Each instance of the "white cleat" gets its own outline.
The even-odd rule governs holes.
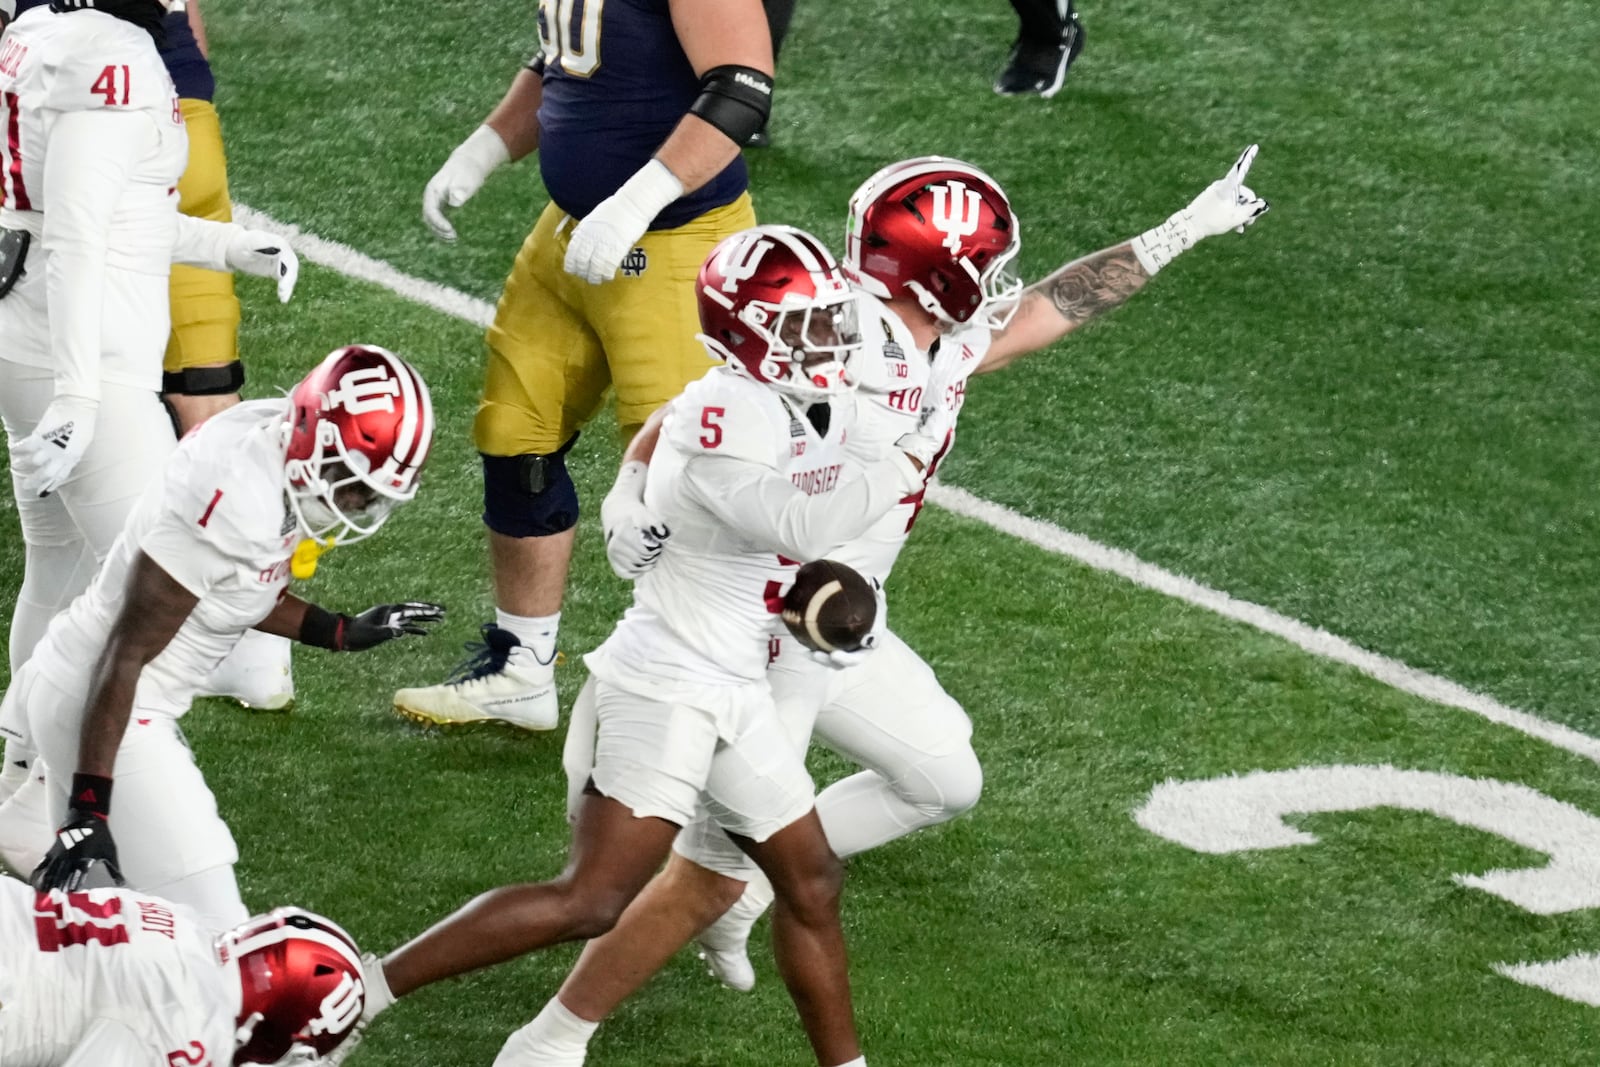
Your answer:
[[[586,1045],[574,1048],[560,1047],[544,1039],[536,1032],[537,1020],[512,1033],[493,1062],[493,1067],[584,1067],[586,1060]]]
[[[587,1023],[574,1016],[553,999],[532,1021],[512,1034],[506,1041],[493,1063],[493,1067],[584,1067],[588,1041],[598,1024]]]
[[[696,938],[700,957],[713,977],[734,990],[744,992],[751,990],[755,983],[755,973],[748,954],[748,941],[756,922],[772,903],[773,893],[769,882],[759,875],[751,881],[738,901]]]
[[[394,696],[394,707],[399,714],[414,721],[441,727],[498,721],[527,731],[548,731],[558,727],[559,713],[553,661],[543,662],[513,634],[492,624],[483,624],[483,644],[471,643],[466,648],[474,653],[443,685],[398,690]]]
[[[295,695],[291,663],[291,641],[285,638],[252,630],[247,632],[212,672],[201,689],[201,695],[233,699],[249,709],[273,711],[289,710]]]

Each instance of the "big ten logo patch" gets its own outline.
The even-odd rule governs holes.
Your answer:
[[[639,277],[644,273],[648,265],[647,255],[642,247],[635,247],[624,257],[621,263],[621,273],[626,277]]]

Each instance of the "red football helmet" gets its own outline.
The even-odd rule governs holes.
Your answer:
[[[945,325],[975,321],[994,330],[1003,329],[1015,311],[1023,288],[1012,267],[1020,248],[1020,227],[999,184],[971,164],[934,155],[906,160],[885,167],[864,182],[850,198],[844,269],[851,279],[877,297],[888,299],[909,290],[924,309]]]
[[[217,939],[219,960],[236,968],[240,982],[241,994],[234,1064],[272,1064],[284,1058],[296,1044],[306,1046],[321,1057],[333,1051],[358,1025],[365,1003],[365,982],[359,951],[350,936],[333,921],[295,907],[279,907],[268,914],[252,918]]]
[[[808,401],[853,388],[849,363],[863,343],[859,325],[859,300],[826,247],[812,235],[788,226],[764,224],[730,236],[719,243],[701,267],[696,283],[703,343],[732,367],[759,381]]]
[[[332,352],[293,389],[287,434],[286,467],[289,501],[305,535],[317,541],[344,544],[362,539],[379,529],[395,505],[410,500],[416,493],[421,469],[429,453],[434,427],[430,396],[419,372],[394,354],[377,346],[353,345]]]

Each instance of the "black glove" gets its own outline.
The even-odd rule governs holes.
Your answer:
[[[331,613],[314,605],[309,606],[301,628],[300,642],[337,651],[363,651],[405,634],[426,635],[428,626],[442,621],[445,610],[443,606],[424,602],[377,605],[356,616]]]
[[[39,892],[58,889],[68,892],[125,885],[117,860],[117,850],[107,823],[112,780],[99,776],[76,774],[73,779],[72,796],[66,819],[58,831],[55,841],[44,859],[31,875],[30,883]]]

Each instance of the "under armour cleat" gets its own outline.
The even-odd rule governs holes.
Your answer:
[[[1039,43],[1019,37],[1012,47],[1007,64],[994,83],[994,91],[1001,95],[1036,95],[1048,99],[1059,91],[1072,64],[1083,49],[1086,34],[1076,12],[1069,10],[1058,41]]]
[[[220,697],[236,701],[248,709],[272,711],[288,711],[295,697],[291,658],[292,642],[285,638],[252,630],[246,632],[227,655],[218,663],[201,688],[200,695]]]
[[[437,686],[397,690],[393,699],[397,713],[419,723],[444,726],[497,722],[530,731],[549,731],[558,726],[559,712],[554,675],[554,658],[542,663],[532,650],[522,645],[515,635],[489,622],[482,626],[483,642],[465,646],[472,656],[458,666],[447,681]]]

